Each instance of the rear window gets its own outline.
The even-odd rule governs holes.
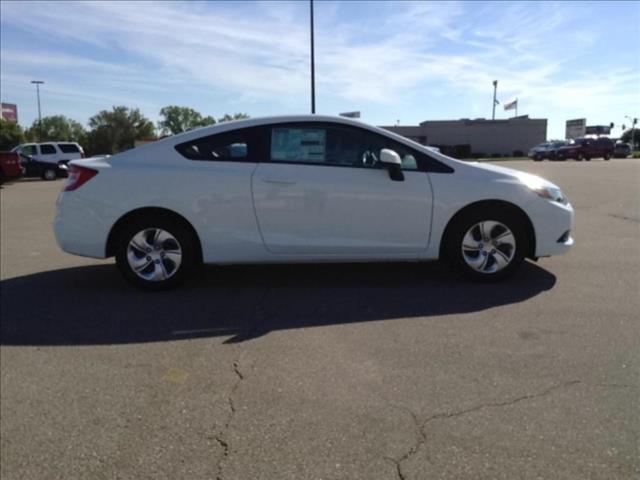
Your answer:
[[[78,147],[74,144],[69,144],[59,143],[58,146],[63,153],[79,153],[80,151]]]
[[[56,154],[56,150],[54,146],[52,145],[40,145],[40,148],[41,154],[47,155],[48,154]]]

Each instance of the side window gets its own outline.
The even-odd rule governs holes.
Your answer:
[[[413,152],[408,148],[383,136],[360,129],[339,126],[312,125],[280,126],[273,127],[271,137],[271,161],[278,162],[289,162],[372,168],[379,168],[380,151],[384,148],[394,149],[400,156],[402,160],[402,168],[406,170],[418,170],[418,162]]]
[[[271,142],[271,160],[277,162],[322,163],[327,163],[327,158],[326,143],[327,131],[323,128],[304,128],[276,127],[272,129]]]
[[[67,144],[61,143],[57,145],[63,153],[78,153],[79,151],[78,147],[74,144]]]
[[[35,145],[27,145],[23,147],[22,146],[21,152],[22,154],[31,156],[37,154],[36,147]]]
[[[191,141],[176,145],[175,148],[182,156],[192,160],[219,161],[255,161],[257,148],[254,129],[249,128],[202,137]]]
[[[40,148],[41,154],[45,155],[56,154],[56,150],[54,146],[53,145],[43,144],[45,145],[40,145]]]

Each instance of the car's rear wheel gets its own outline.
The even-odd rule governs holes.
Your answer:
[[[42,173],[42,179],[50,181],[51,180],[55,180],[57,176],[55,169],[47,168]]]
[[[445,240],[444,251],[449,262],[459,273],[479,281],[497,281],[512,275],[523,262],[527,252],[529,244],[524,223],[520,217],[507,209],[503,210],[483,211],[479,209],[468,213],[454,220],[448,231]]]
[[[606,161],[610,160],[611,156],[609,153],[605,153],[603,157],[605,161]]]
[[[577,162],[578,161],[582,161],[585,158],[582,153],[578,153],[576,157]]]
[[[148,290],[164,290],[176,287],[185,281],[193,271],[197,260],[197,249],[196,242],[191,231],[180,222],[170,217],[164,217],[160,215],[155,215],[149,218],[135,220],[124,226],[117,238],[116,261],[118,267],[125,279],[137,287]]]

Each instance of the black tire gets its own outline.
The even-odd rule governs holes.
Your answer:
[[[578,161],[582,161],[585,157],[582,155],[584,154],[578,153],[576,157],[577,162]]]
[[[443,240],[444,244],[442,249],[445,259],[453,268],[456,272],[468,278],[482,282],[492,282],[504,279],[512,275],[520,266],[523,262],[529,249],[529,240],[526,232],[525,221],[520,215],[509,208],[497,207],[481,207],[464,213],[454,218],[448,227]],[[476,271],[467,264],[463,256],[462,247],[464,236],[474,225],[486,221],[498,221],[512,231],[515,241],[515,251],[509,264],[501,270],[494,273],[484,273]]]
[[[124,225],[116,235],[116,263],[120,272],[128,282],[141,289],[155,291],[172,289],[182,284],[191,277],[198,263],[198,243],[191,229],[180,220],[170,215],[153,214],[146,217],[137,218]],[[180,266],[167,279],[156,281],[146,280],[133,271],[127,258],[129,244],[135,235],[147,229],[161,229],[175,237],[181,249],[182,255]],[[158,268],[155,264],[152,268]]]
[[[42,173],[41,178],[44,180],[51,181],[49,180],[54,180],[57,178],[57,174],[55,169],[53,168],[45,168]]]
[[[605,153],[603,157],[605,161],[609,161],[611,157],[611,155],[609,153]]]
[[[534,161],[542,161],[542,157],[538,156],[540,155],[535,155],[534,157]]]

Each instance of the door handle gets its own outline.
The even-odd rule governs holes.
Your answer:
[[[297,180],[292,179],[280,178],[262,178],[263,181],[267,183],[283,185],[293,185],[297,183]]]

